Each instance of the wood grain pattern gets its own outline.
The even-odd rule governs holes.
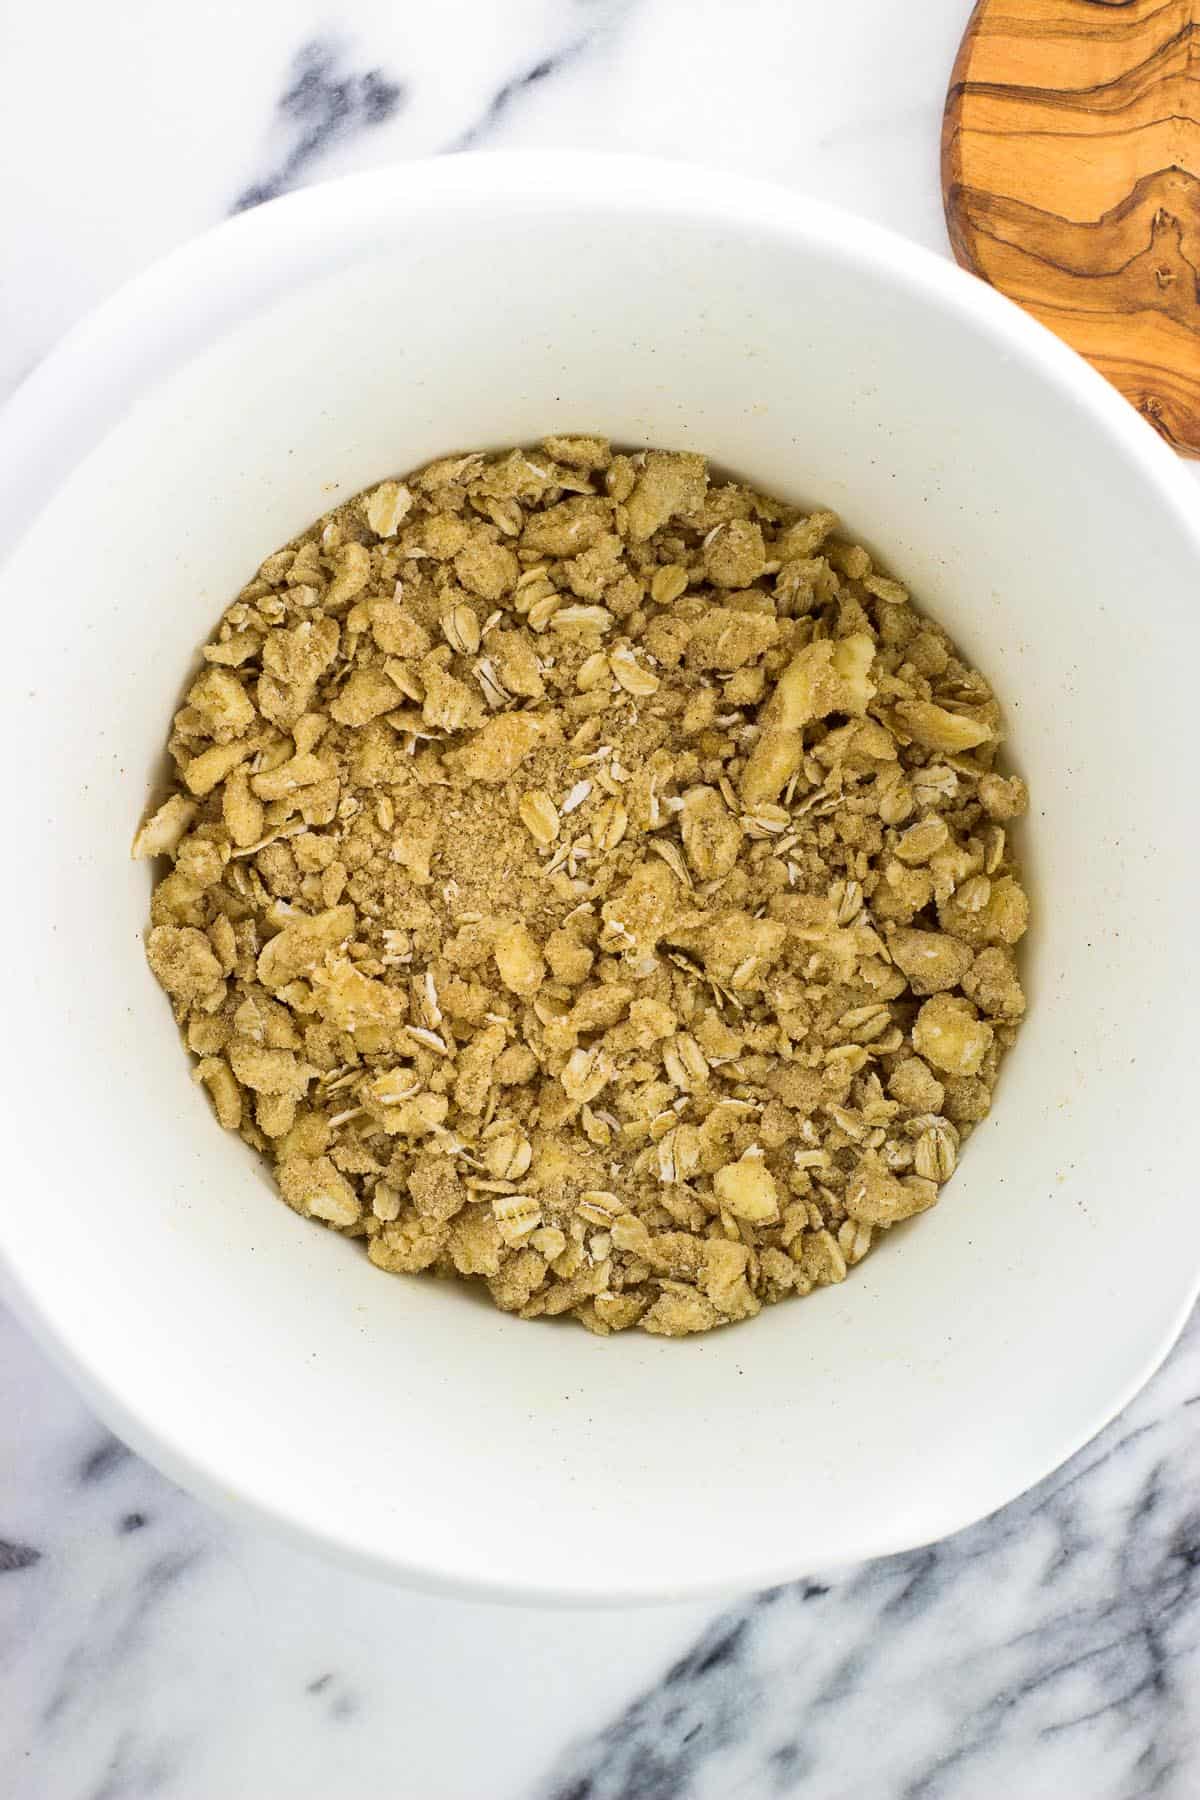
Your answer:
[[[978,0],[957,59],[947,100],[942,139],[943,196],[951,241],[958,260],[1023,305],[1097,366],[1177,449],[1200,457],[1200,0]]]

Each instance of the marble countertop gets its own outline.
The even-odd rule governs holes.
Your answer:
[[[1200,1793],[1200,1441],[1200,1331],[1194,1325],[1144,1395],[1072,1463],[998,1516],[932,1548],[845,1571],[813,1570],[798,1584],[728,1604],[589,1613],[492,1608],[417,1596],[353,1576],[210,1513],[114,1441],[14,1321],[0,1316],[0,1791],[11,1800],[323,1800],[331,1793],[375,1800],[842,1800],[1133,1800]],[[0,399],[86,309],[164,250],[233,211],[294,186],[399,158],[470,147],[605,146],[680,155],[771,176],[884,221],[945,253],[936,167],[941,98],[970,0],[863,0],[849,8],[802,0],[353,0],[328,10],[307,0],[90,7],[72,0],[63,8],[10,7],[0,14],[0,65],[8,75],[0,132],[6,224],[0,249]]]

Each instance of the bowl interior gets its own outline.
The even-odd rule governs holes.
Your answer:
[[[418,194],[412,178],[374,187],[375,243],[228,329],[141,399],[57,491],[0,578],[8,650],[2,718],[10,854],[2,901],[10,957],[2,1071],[12,1169],[0,1238],[16,1288],[120,1428],[179,1475],[370,1562],[429,1582],[613,1598],[734,1587],[928,1539],[1000,1505],[1096,1430],[1163,1351],[1193,1292],[1200,1240],[1186,1175],[1196,1138],[1184,1101],[1183,899],[1194,862],[1181,790],[1197,551],[1156,443],[1054,344],[964,279],[878,237],[749,188],[683,204],[669,187],[532,194],[516,172]],[[341,497],[444,450],[511,444],[570,427],[707,452],[721,465],[791,498],[834,505],[995,682],[1035,805],[1025,840],[1037,912],[1025,962],[1033,1014],[940,1207],[887,1242],[844,1284],[702,1341],[673,1343],[513,1322],[450,1285],[380,1276],[360,1253],[279,1205],[251,1154],[216,1128],[140,950],[150,884],[127,845],[159,770],[168,717],[205,633],[260,558]],[[294,229],[336,235],[336,216],[316,196]]]

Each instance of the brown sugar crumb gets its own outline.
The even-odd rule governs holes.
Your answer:
[[[522,1318],[572,1314],[590,1330],[685,1335],[754,1316],[765,1304],[841,1281],[886,1229],[933,1206],[980,1118],[1026,1007],[1014,949],[1029,920],[1009,828],[1028,805],[1024,781],[999,767],[1000,712],[985,681],[863,548],[839,540],[836,520],[712,478],[699,455],[659,451],[615,455],[602,437],[549,437],[537,450],[454,456],[356,497],[268,559],[223,616],[168,738],[177,780],[135,836],[134,855],[161,860],[146,948],[219,1120],[269,1160],[287,1204],[364,1245],[378,1269],[470,1279]]]

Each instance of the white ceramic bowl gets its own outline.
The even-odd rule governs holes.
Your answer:
[[[1162,1358],[1193,1301],[1199,1264],[1193,800],[1200,539],[1192,491],[1159,440],[1083,363],[979,282],[871,226],[739,178],[621,158],[507,156],[416,164],[304,192],[228,223],[138,280],[63,343],[0,418],[4,530],[25,533],[3,572],[4,1022],[0,1030],[5,1166],[0,1235],[9,1293],[118,1432],[189,1486],[367,1566],[434,1587],[528,1597],[623,1600],[740,1588],[933,1539],[1007,1502],[1108,1421]],[[903,575],[996,683],[1036,805],[1025,839],[1037,910],[1026,963],[1033,1010],[988,1119],[937,1211],[891,1237],[846,1283],[707,1339],[678,1343],[517,1323],[448,1284],[381,1277],[360,1252],[279,1205],[249,1151],[216,1128],[141,952],[150,876],[127,859],[131,832],[160,773],[166,721],[206,631],[260,558],[341,497],[435,453],[590,428],[627,442],[691,447],[791,499],[828,502]]]

